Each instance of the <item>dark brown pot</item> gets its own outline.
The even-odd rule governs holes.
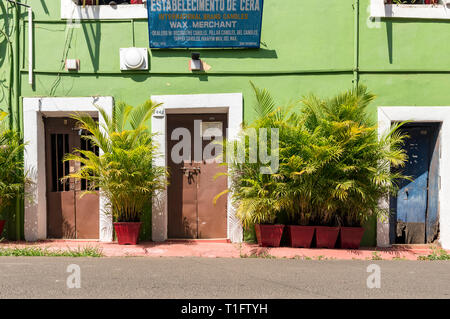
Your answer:
[[[0,220],[0,236],[1,236],[4,226],[6,222],[6,220]]]
[[[302,226],[290,225],[286,227],[288,235],[289,245],[296,248],[300,247],[309,248],[311,245],[313,238],[315,230],[315,226]]]
[[[360,227],[341,227],[340,230],[340,247],[344,249],[359,249],[360,245],[364,232],[364,228]]]
[[[138,243],[139,233],[142,222],[118,222],[113,224],[115,225],[114,226],[118,241],[119,246],[120,245],[125,245],[127,244],[134,245]]]
[[[316,247],[319,248],[327,248],[331,249],[335,247],[336,243],[339,233],[339,227],[317,226],[315,226],[316,242]]]
[[[257,239],[259,246],[266,247],[279,247],[281,239],[283,233],[284,225],[269,225],[255,224],[255,230]]]

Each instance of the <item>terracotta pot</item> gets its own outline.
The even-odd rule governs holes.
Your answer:
[[[6,222],[6,220],[0,220],[0,236],[1,236],[4,226]]]
[[[266,247],[279,247],[281,239],[283,233],[284,225],[267,225],[255,224],[255,230],[257,239],[259,246]]]
[[[300,226],[288,225],[290,226],[286,226],[288,237],[290,247],[300,247],[309,248],[311,245],[313,239],[315,228],[314,226]]]
[[[340,230],[340,247],[344,249],[359,249],[360,245],[364,232],[364,228],[360,227],[341,227]]]
[[[315,227],[316,241],[316,247],[319,248],[327,248],[331,249],[335,247],[336,243],[339,233],[339,227],[317,226]]]
[[[125,245],[127,244],[134,245],[138,243],[139,233],[142,222],[118,222],[113,224],[115,225],[114,226],[118,241],[119,246],[120,245]]]

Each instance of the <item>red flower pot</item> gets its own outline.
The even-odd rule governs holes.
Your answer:
[[[284,225],[267,225],[255,224],[255,230],[257,239],[259,246],[266,247],[279,247],[281,239],[283,233]]]
[[[359,249],[360,245],[364,232],[364,228],[360,227],[341,227],[340,230],[340,247],[344,249]]]
[[[316,239],[316,247],[319,248],[328,248],[330,249],[335,247],[336,243],[339,233],[339,227],[317,226],[315,227]]]
[[[142,223],[140,222],[116,222],[118,223],[114,223],[114,226],[118,241],[119,246],[120,245],[125,245],[127,244],[134,245],[138,243],[138,240],[140,228]]]
[[[6,222],[6,220],[0,220],[0,236],[1,236],[4,226]]]
[[[131,4],[142,4],[143,3],[142,0],[131,0],[130,3]]]
[[[292,247],[300,247],[309,248],[311,245],[313,239],[315,228],[314,226],[295,226],[289,225],[291,226],[286,226],[288,235],[289,245]]]

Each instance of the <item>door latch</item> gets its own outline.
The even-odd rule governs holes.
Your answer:
[[[188,178],[188,183],[191,184],[193,180],[193,176],[198,174],[200,171],[200,167],[186,167],[184,166],[180,168],[183,170],[183,174]]]

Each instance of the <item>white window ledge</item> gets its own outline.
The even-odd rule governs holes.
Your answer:
[[[146,19],[148,15],[147,12],[147,8],[146,4],[122,5],[111,6],[109,5],[101,5],[97,6],[93,5],[86,5],[84,8],[80,5],[75,4],[72,0],[61,0],[61,18],[70,20],[103,19]]]
[[[450,9],[448,6],[450,3],[448,0],[443,0],[443,2],[447,4],[427,5],[395,4],[384,4],[384,0],[371,0],[370,11],[370,16],[373,18],[406,18],[429,19],[450,19]]]

